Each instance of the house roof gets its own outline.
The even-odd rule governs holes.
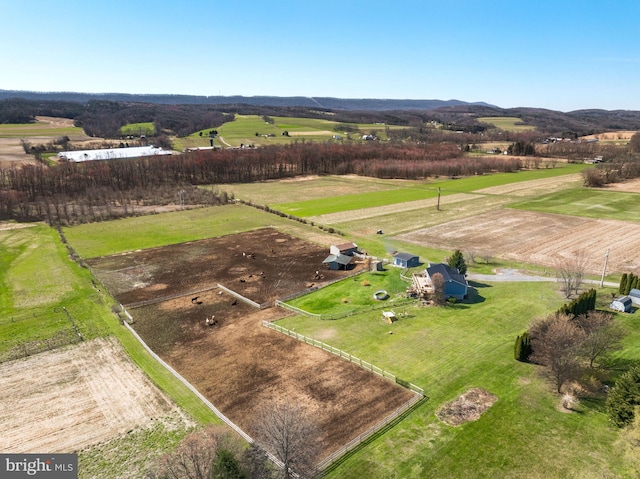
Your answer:
[[[344,243],[336,245],[335,246],[341,251],[357,248],[357,246],[355,243],[351,242],[346,242],[348,243]]]
[[[323,264],[328,263],[336,262],[342,265],[347,265],[351,262],[352,258],[352,257],[345,255],[340,254],[338,255],[330,254],[324,261],[323,259]]]
[[[419,257],[418,256],[410,253],[399,253],[395,255],[395,257],[406,261],[415,258]]]
[[[640,298],[640,289],[631,289],[629,293],[629,296],[633,297]]]
[[[433,275],[438,273],[442,275],[445,282],[453,281],[467,286],[467,282],[464,275],[460,274],[458,270],[447,265],[443,263],[436,263],[434,264],[429,264],[427,271],[429,277],[433,277]]]

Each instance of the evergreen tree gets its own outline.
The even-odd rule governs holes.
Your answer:
[[[245,479],[245,475],[241,470],[239,462],[231,451],[221,448],[216,451],[216,457],[211,468],[210,479]]]
[[[522,338],[519,334],[516,338],[514,348],[514,357],[517,361],[521,361],[522,351]]]
[[[619,294],[625,294],[624,291],[625,287],[627,283],[627,279],[628,277],[627,273],[623,273],[623,274],[620,281],[619,290]]]
[[[610,419],[617,427],[623,427],[632,423],[635,416],[635,409],[640,403],[640,367],[632,367],[617,380],[613,389],[609,392],[606,404]]]
[[[448,266],[455,268],[459,271],[460,274],[465,275],[467,271],[467,266],[462,252],[458,249],[448,258]]]

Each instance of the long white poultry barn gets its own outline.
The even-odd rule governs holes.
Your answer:
[[[105,149],[88,150],[66,151],[57,154],[58,158],[73,162],[79,162],[99,160],[121,159],[143,157],[147,156],[168,155],[172,155],[171,151],[163,149],[159,147],[149,146],[144,146],[140,147],[132,147]]]

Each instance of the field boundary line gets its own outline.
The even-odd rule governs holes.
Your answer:
[[[186,296],[202,293],[215,289],[220,285],[201,289],[164,296],[147,300],[127,304],[126,306],[131,309],[133,309],[159,303],[162,302],[167,301],[181,297]]]
[[[269,306],[267,303],[261,304],[251,300],[240,294],[218,283],[217,286],[220,289],[231,295],[255,308],[260,309],[264,309]]]
[[[357,365],[382,377],[388,379],[405,388],[408,389],[421,397],[425,397],[423,389],[409,382],[402,380],[392,373],[339,349],[325,343],[303,335],[266,320],[262,320],[262,325],[267,328],[271,329],[308,344],[329,352]]]

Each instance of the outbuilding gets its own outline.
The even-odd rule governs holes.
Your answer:
[[[344,243],[336,245],[330,245],[330,254],[336,255],[340,255],[340,254],[349,256],[353,256],[357,252],[357,248],[358,248],[356,244],[352,242],[347,242],[349,243]]]
[[[330,270],[348,269],[350,265],[353,258],[350,256],[339,254],[338,255],[330,254],[324,261],[323,259],[323,264],[327,264]]]
[[[638,306],[640,307],[640,289],[631,289],[628,295],[631,298],[633,305]]]
[[[610,304],[610,309],[617,311],[624,312],[631,312],[633,303],[631,296],[624,296],[614,299]]]
[[[420,264],[419,256],[409,253],[404,253],[400,252],[402,253],[398,253],[394,256],[393,263],[395,265],[404,268],[410,268],[419,266]]]

